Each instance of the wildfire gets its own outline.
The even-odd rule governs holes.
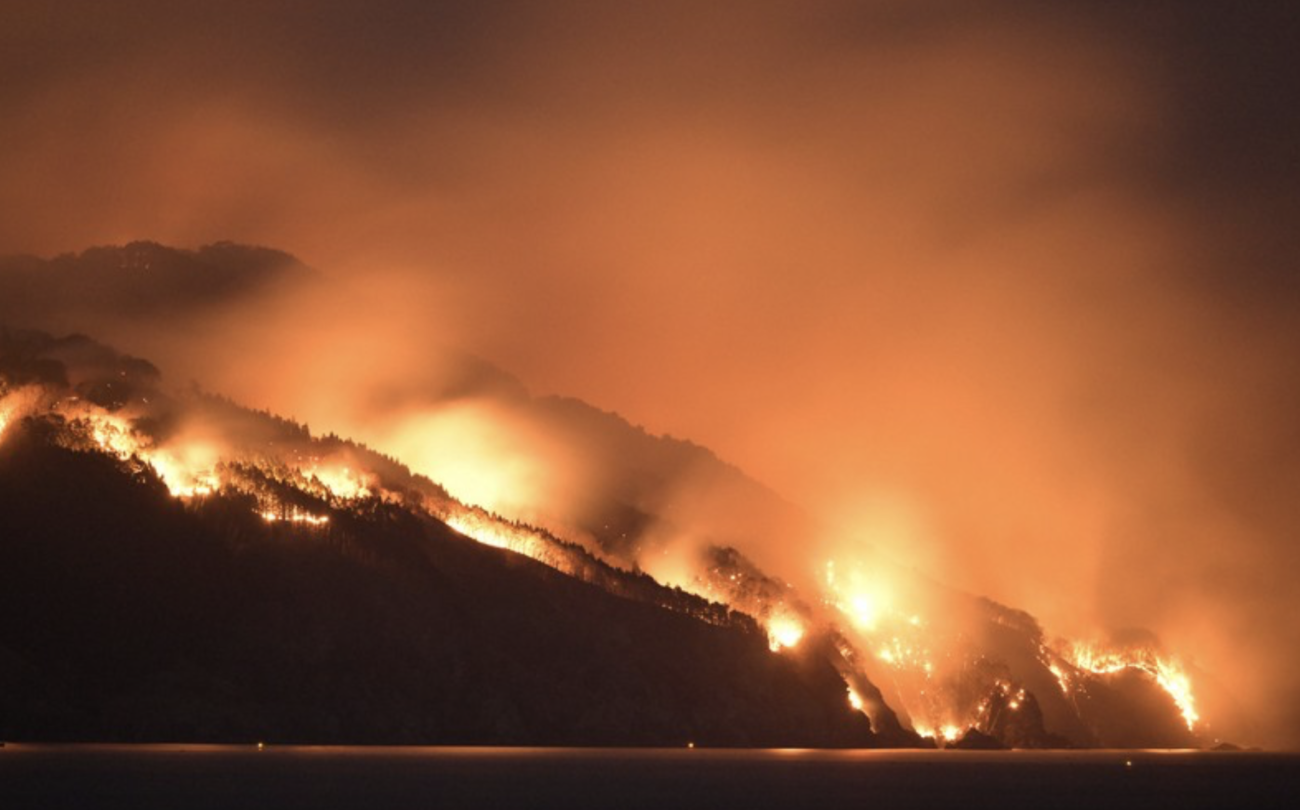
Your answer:
[[[1065,650],[1067,661],[1077,669],[1097,675],[1106,675],[1132,669],[1146,673],[1168,694],[1178,707],[1189,731],[1193,730],[1200,719],[1196,707],[1190,678],[1178,662],[1147,647],[1140,647],[1124,649],[1103,649],[1097,645],[1076,641]],[[1054,666],[1053,671],[1068,694],[1068,678]]]
[[[98,449],[124,460],[135,458],[151,467],[172,496],[182,500],[189,500],[214,494],[226,484],[221,475],[223,456],[222,444],[218,438],[190,435],[159,445],[134,427],[131,420],[120,413],[107,411],[72,398],[59,404],[59,411],[74,424],[84,425],[85,435]],[[332,495],[345,499],[365,496],[370,493],[362,476],[345,467],[334,467],[318,463],[305,469],[291,468],[304,479],[313,479]],[[311,513],[300,508],[281,505],[273,498],[259,497],[258,516],[268,523],[280,522],[319,527],[329,523],[329,516]]]
[[[1061,663],[1054,659],[1044,646],[1043,653],[1046,658],[1048,669],[1058,682],[1063,693],[1068,695],[1071,691],[1072,685],[1071,679],[1069,673],[1062,667]]]
[[[852,686],[847,688],[848,702],[853,709],[860,712],[864,711],[864,702],[860,696]]]
[[[100,449],[111,453],[123,459],[142,453],[143,449],[140,443],[133,434],[127,420],[114,414],[86,410],[76,416],[89,424],[91,437]]]
[[[920,736],[936,740],[941,740],[947,744],[955,743],[961,736],[964,730],[959,726],[952,723],[946,723],[936,728],[923,724],[915,724],[914,729]]]
[[[451,516],[446,519],[446,524],[458,532],[482,544],[519,553],[526,553],[527,541],[518,533],[510,530],[506,525],[468,512],[464,514]]]
[[[442,520],[454,530],[479,543],[522,555],[562,572],[576,575],[573,564],[559,544],[539,529],[513,523],[479,509],[460,507]]]
[[[918,734],[953,743],[967,727],[984,728],[993,705],[987,698],[978,702],[971,697],[971,685],[979,682],[981,658],[962,624],[950,620],[943,612],[931,614],[915,611],[915,598],[910,603],[880,571],[853,564],[829,563],[825,566],[824,604],[843,616],[843,626],[872,657],[886,668],[901,707],[910,717]],[[1177,659],[1146,645],[1114,649],[1093,644],[1059,642],[1051,646],[1041,644],[1040,662],[1052,673],[1066,697],[1075,694],[1087,674],[1103,676],[1127,670],[1141,671],[1172,699],[1189,731],[1194,731],[1200,721],[1190,676]],[[1002,680],[987,685],[999,689],[1005,711],[1021,711],[1029,697],[1023,686]]]
[[[956,743],[967,728],[988,729],[992,712],[1021,711],[1031,696],[1014,680],[990,681],[966,626],[927,591],[913,588],[869,557],[826,563],[820,602],[810,609],[787,584],[769,579],[734,553],[715,558],[702,576],[697,562],[686,567],[697,576],[678,576],[680,587],[758,618],[765,627],[772,652],[796,649],[813,625],[829,628],[843,646],[848,705],[865,713],[867,704],[849,676],[867,678],[865,666],[880,665],[869,673],[882,687],[888,684],[916,732],[944,744]],[[30,409],[23,398],[42,396],[67,423],[66,445],[79,450],[99,449],[139,469],[148,464],[173,497],[188,501],[231,488],[256,495],[252,512],[266,522],[322,528],[331,522],[323,507],[387,492],[382,476],[343,463],[364,458],[353,453],[327,450],[304,431],[296,437],[242,445],[201,417],[168,421],[139,404],[110,411],[72,395],[57,400],[34,389],[0,390],[0,436]],[[1190,676],[1177,660],[1149,646],[1111,648],[1089,643],[1044,643],[1038,630],[1042,664],[1053,674],[1066,697],[1078,693],[1086,678],[1134,670],[1149,676],[1175,703],[1189,731],[1200,722]],[[424,509],[473,541],[526,556],[565,573],[595,577],[601,571],[574,558],[574,546],[543,530],[506,520],[480,507],[426,500]],[[284,497],[286,491],[301,492],[306,498]]]
[[[849,598],[846,611],[856,626],[865,629],[873,629],[881,618],[882,606],[874,595],[867,593],[858,593]]]
[[[2,437],[11,421],[15,419],[18,409],[17,396],[9,393],[3,381],[4,380],[0,380],[0,437]]]
[[[162,450],[146,454],[145,459],[153,468],[173,496],[185,499],[212,494],[219,488],[220,482],[215,472],[218,456],[214,448],[202,445],[189,445],[178,448]]]
[[[837,573],[835,561],[827,562],[825,581],[830,603],[848,618],[851,624],[860,630],[869,631],[875,630],[894,611],[887,583],[866,576],[857,568],[850,569],[847,576]]]
[[[188,499],[213,493],[222,485],[216,473],[219,454],[217,448],[209,443],[193,441],[158,447],[135,431],[128,420],[120,415],[87,409],[77,414],[77,418],[89,424],[90,436],[100,449],[124,460],[133,457],[139,458],[151,467],[174,498]]]
[[[887,667],[902,706],[913,720],[915,730],[925,736],[943,738],[941,719],[953,716],[957,708],[944,702],[933,649],[936,642],[942,643],[946,637],[929,621],[898,597],[895,584],[890,582],[878,571],[866,570],[859,564],[839,566],[832,560],[826,565],[824,603],[844,617],[846,629],[850,629],[875,660]]]
[[[887,584],[877,579],[869,579],[856,569],[850,570],[848,576],[837,575],[834,561],[827,564],[826,582],[828,597],[827,602],[847,618],[851,626],[865,637],[879,660],[896,669],[914,670],[930,676],[934,669],[929,650],[923,640],[922,628],[925,623],[919,614],[900,610],[892,598]]]
[[[273,523],[283,521],[293,523],[299,523],[314,526],[321,526],[329,523],[329,515],[315,515],[296,509],[284,510],[286,511],[277,512],[270,510],[265,510],[259,513],[263,520]]]
[[[802,622],[788,613],[778,613],[768,618],[767,627],[770,647],[773,652],[786,648],[792,648],[798,645],[806,632]]]
[[[303,475],[308,478],[314,478],[335,497],[341,500],[352,500],[369,496],[372,492],[365,476],[347,466],[338,467],[316,464],[302,469]]]
[[[917,642],[912,642],[896,636],[892,636],[876,650],[876,657],[885,663],[896,669],[903,669],[921,672],[928,676],[934,673],[934,665],[927,650]]]

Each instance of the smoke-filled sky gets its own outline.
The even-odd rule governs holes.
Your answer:
[[[893,0],[668,2],[35,2],[0,2],[0,252],[48,255],[141,238],[190,247],[226,238],[290,250],[346,289],[346,305],[326,309],[339,368],[365,375],[408,373],[426,346],[456,344],[510,369],[535,392],[577,395],[649,429],[699,441],[836,526],[845,547],[868,541],[950,583],[1029,609],[1056,627],[1145,625],[1225,674],[1260,714],[1263,694],[1287,700],[1279,715],[1259,718],[1270,739],[1300,744],[1300,693],[1289,672],[1300,644],[1300,362],[1300,13],[1289,3]],[[299,414],[312,414],[312,388],[271,389],[245,377],[234,394]]]

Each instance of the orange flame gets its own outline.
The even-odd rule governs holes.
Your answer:
[[[855,689],[851,686],[848,686],[847,692],[849,705],[855,710],[861,712],[865,712],[864,703],[862,699]]]
[[[314,464],[301,470],[305,477],[314,478],[335,497],[341,500],[353,500],[370,496],[372,491],[365,475],[346,466],[335,466]]]
[[[1159,653],[1147,647],[1140,647],[1124,649],[1104,649],[1098,645],[1075,641],[1065,649],[1066,659],[1077,669],[1097,675],[1106,675],[1128,670],[1138,670],[1150,676],[1162,690],[1166,692],[1178,707],[1189,731],[1194,730],[1201,717],[1197,710],[1190,677],[1176,659]],[[1053,670],[1067,695],[1069,691],[1069,679],[1057,666]]]
[[[775,652],[785,648],[792,648],[798,645],[806,632],[803,623],[789,613],[779,612],[769,617],[767,624],[770,649]]]
[[[448,526],[463,535],[482,544],[520,554],[564,573],[578,575],[571,558],[551,539],[540,530],[510,522],[477,508],[471,508],[458,505],[451,514],[440,517]]]
[[[271,510],[266,510],[259,513],[263,520],[274,523],[282,521],[305,524],[313,526],[322,526],[329,523],[329,515],[315,515],[296,509],[291,509],[278,513]]]

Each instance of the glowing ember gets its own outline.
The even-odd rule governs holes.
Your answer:
[[[881,609],[876,599],[870,594],[860,593],[849,598],[847,611],[854,624],[861,628],[868,629],[874,628],[880,617]]]
[[[852,567],[846,572],[838,571],[834,561],[829,561],[826,567],[825,585],[829,603],[843,613],[855,628],[865,631],[875,630],[894,610],[891,602],[889,585],[878,577],[869,577],[858,567]]]
[[[285,522],[305,524],[315,526],[321,526],[329,523],[329,517],[325,515],[314,515],[295,509],[279,512],[268,510],[260,512],[262,519],[268,522]]]
[[[864,704],[861,698],[855,690],[850,686],[847,691],[848,701],[852,708],[857,711],[864,711]]]
[[[447,525],[461,534],[482,544],[520,554],[555,569],[576,576],[574,565],[558,541],[539,529],[510,522],[479,509],[461,507],[456,511],[442,519]]]
[[[963,728],[955,724],[949,723],[944,724],[937,729],[928,725],[917,723],[913,728],[919,736],[936,740],[941,740],[946,744],[954,743],[960,738],[963,732]]]
[[[962,715],[964,708],[947,703],[943,685],[937,678],[934,645],[943,644],[945,637],[911,605],[904,604],[894,584],[883,573],[856,562],[841,566],[832,561],[826,565],[824,603],[845,618],[845,625],[875,660],[885,666],[901,706],[913,720],[918,731],[926,736],[939,737],[942,733],[933,731],[944,719]]]
[[[539,454],[539,440],[508,411],[486,403],[465,401],[429,412],[414,414],[385,428],[377,446],[400,456],[416,470],[437,481],[462,503],[471,504],[497,514],[527,514],[538,505],[539,492],[548,486],[556,474],[555,465],[544,462]]]
[[[826,565],[826,602],[844,615],[855,629],[870,635],[883,629],[887,624],[906,623],[918,628],[922,622],[917,614],[900,615],[891,597],[891,586],[879,576],[869,577],[858,567],[852,567],[846,572],[838,572],[835,564],[832,560]]]
[[[142,449],[136,438],[132,435],[129,424],[126,420],[112,414],[89,412],[82,416],[90,425],[91,437],[101,449],[114,454],[123,459],[139,453]]]
[[[143,454],[146,462],[150,464],[173,496],[185,499],[212,494],[219,488],[220,483],[215,473],[218,456],[214,449],[198,445],[188,446]]]
[[[1097,675],[1106,675],[1128,670],[1136,670],[1146,673],[1168,694],[1178,707],[1189,731],[1194,729],[1200,718],[1196,708],[1190,677],[1176,661],[1149,648],[1140,647],[1121,650],[1107,650],[1091,644],[1076,642],[1065,651],[1069,662],[1078,669]],[[1053,669],[1064,689],[1068,689],[1068,681],[1057,669]]]
[[[351,500],[369,496],[371,491],[364,476],[346,466],[340,467],[323,466],[313,465],[302,470],[303,475],[309,478],[314,478],[335,497],[342,500]]]
[[[891,637],[876,650],[877,658],[894,668],[925,672],[928,676],[935,667],[929,658],[928,651],[917,642],[906,639],[896,635]]]
[[[782,613],[770,617],[767,624],[770,648],[775,652],[785,648],[792,648],[798,645],[805,633],[805,629],[801,622],[789,614]]]
[[[482,544],[503,549],[514,550],[520,545],[519,538],[513,536],[504,526],[466,514],[462,515],[449,517],[446,521],[447,525],[462,534]]]
[[[845,631],[885,669],[873,673],[874,678],[888,677],[896,700],[911,719],[917,732],[948,743],[957,740],[965,728],[988,728],[993,710],[1019,712],[1027,706],[1028,691],[1006,679],[988,685],[997,687],[1002,701],[981,700],[968,688],[980,679],[981,658],[963,626],[941,613],[932,614],[916,611],[917,604],[879,569],[854,561],[826,564],[823,603],[841,614]],[[1104,675],[1131,669],[1147,674],[1173,700],[1188,729],[1194,731],[1199,719],[1190,678],[1176,659],[1150,648],[1111,649],[1083,644],[1072,644],[1065,652],[1042,643],[1039,659],[1060,685],[1063,694],[1070,699],[1081,686],[1084,674]]]
[[[174,497],[186,499],[214,493],[221,484],[214,472],[220,455],[215,447],[201,442],[179,443],[165,447],[154,446],[148,439],[138,434],[127,419],[117,414],[104,412],[83,406],[78,408],[66,403],[61,410],[88,426],[90,437],[100,449],[124,460],[135,457],[147,463],[155,472]]]
[[[9,392],[2,379],[0,382],[0,438],[5,432],[7,427],[18,418],[20,406],[18,392]]]
[[[1062,693],[1068,695],[1071,690],[1071,682],[1070,677],[1059,662],[1049,657],[1047,666],[1049,670],[1059,683]],[[1044,655],[1048,654],[1044,647]]]

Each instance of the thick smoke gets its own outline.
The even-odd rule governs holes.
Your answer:
[[[702,442],[818,516],[828,530],[813,540],[756,542],[751,555],[796,581],[868,544],[949,584],[1028,609],[1062,632],[1145,625],[1215,674],[1252,710],[1262,741],[1300,745],[1300,700],[1289,674],[1300,638],[1296,607],[1300,383],[1295,367],[1297,121],[1294,12],[1230,10],[1221,4],[1143,2],[1118,12],[1065,3],[872,2],[594,3],[224,3],[205,12],[147,0],[121,3],[6,3],[1,13],[0,251],[48,254],[140,238],[191,246],[226,238],[294,251],[328,278],[207,316],[177,337],[119,325],[124,349],[157,358],[169,374],[370,442],[393,454],[429,452],[429,467],[525,513],[592,483],[595,473],[498,404],[481,407],[482,382],[437,349],[460,345],[519,374],[534,391],[576,395],[661,432]],[[425,420],[429,403],[456,404]]]

